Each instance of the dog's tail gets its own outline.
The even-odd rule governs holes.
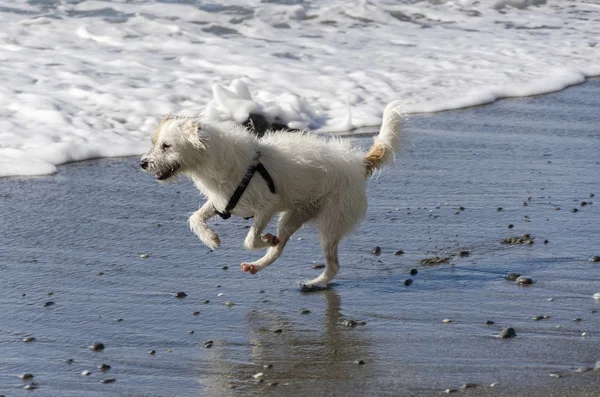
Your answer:
[[[374,137],[374,143],[365,157],[364,161],[367,177],[373,174],[376,169],[380,169],[384,165],[393,161],[395,152],[398,148],[401,135],[401,123],[404,119],[405,115],[402,110],[402,106],[401,101],[393,101],[387,105],[384,111],[382,123],[380,131],[378,135]]]

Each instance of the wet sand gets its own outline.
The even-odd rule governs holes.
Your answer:
[[[437,396],[450,389],[467,396],[599,396],[600,371],[577,372],[578,367],[592,368],[600,358],[600,304],[591,297],[600,290],[600,264],[589,260],[600,253],[600,132],[600,79],[552,95],[500,101],[492,105],[436,114],[411,116],[407,123],[405,146],[397,164],[369,182],[370,211],[359,229],[343,242],[340,253],[341,271],[332,289],[315,293],[300,293],[297,282],[314,277],[322,257],[313,227],[300,229],[280,260],[255,277],[239,271],[240,262],[255,258],[261,253],[244,251],[241,244],[250,221],[215,219],[212,224],[221,237],[222,248],[211,253],[188,229],[186,219],[202,200],[189,181],[162,186],[138,170],[136,158],[97,160],[61,166],[56,176],[0,179],[0,358],[0,394],[8,396],[186,396]],[[511,271],[533,278],[533,285],[520,286],[503,278]],[[500,244],[503,239],[529,233],[534,244]],[[436,256],[450,258],[449,263],[423,267],[419,261]],[[517,337],[506,340],[496,337],[504,327],[514,327]],[[355,142],[368,147],[371,135],[368,131]],[[106,345],[101,352],[87,348],[96,341]],[[33,380],[18,379],[22,373],[33,373]],[[33,382],[39,387],[34,392],[23,388]],[[102,363],[112,366],[105,373],[97,367]],[[377,256],[370,252],[378,245],[382,252]],[[464,384],[478,385],[462,391]],[[184,299],[173,296],[182,290]]]

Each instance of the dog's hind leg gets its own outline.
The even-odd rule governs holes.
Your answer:
[[[216,209],[210,201],[207,201],[201,208],[192,214],[188,220],[191,231],[197,235],[202,242],[212,249],[216,249],[220,244],[220,240],[217,234],[207,226],[206,221],[217,214]]]
[[[321,244],[324,252],[326,264],[326,268],[321,275],[314,279],[303,284],[301,290],[306,292],[324,289],[328,288],[328,284],[335,276],[339,269],[338,249],[340,238],[342,236],[333,236],[325,234],[321,231]]]
[[[294,233],[307,221],[313,216],[309,213],[305,213],[294,211],[287,211],[281,215],[278,224],[278,243],[270,248],[263,257],[256,261],[249,263],[244,262],[241,266],[242,271],[254,274],[268,266],[280,257],[286,244]]]
[[[262,233],[274,215],[270,213],[268,214],[256,214],[253,220],[253,223],[245,240],[244,245],[248,250],[253,250],[275,246],[279,243],[278,237],[269,233],[261,236]]]

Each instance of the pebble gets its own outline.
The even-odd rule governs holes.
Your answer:
[[[194,334],[194,330],[190,330],[189,329],[188,334]]]
[[[257,373],[251,376],[255,379],[260,379],[264,377],[266,375],[262,372],[258,372],[260,373]]]
[[[371,253],[377,256],[379,256],[381,253],[381,248],[378,246],[374,247],[371,251]]]
[[[85,370],[81,372],[82,377],[83,376],[87,376],[91,375],[91,372],[89,370]]]
[[[458,392],[458,389],[457,389],[447,388],[449,389],[445,389],[444,392],[444,393],[448,394]]]
[[[234,303],[230,301],[226,301],[228,302],[225,302],[225,304],[227,307],[231,307],[235,304]]]
[[[102,371],[107,371],[111,369],[111,366],[107,364],[101,364],[97,367]]]
[[[207,304],[211,302],[209,301],[211,300],[206,299],[202,300],[203,305],[204,304]]]
[[[45,307],[49,307],[55,305],[55,302],[51,301],[46,301],[48,302],[45,302],[43,306]]]
[[[404,253],[404,251],[402,250],[397,250],[396,252],[395,250],[395,255],[398,256],[403,255]]]
[[[447,324],[452,322],[452,320],[450,319],[444,319],[442,322]]]
[[[187,294],[185,292],[181,291],[176,293],[173,295],[177,298],[183,298],[187,296]]]
[[[147,353],[150,355],[155,355],[156,353],[156,351],[154,350],[152,350]]]
[[[23,342],[27,342],[26,343],[35,341],[37,339],[34,337],[25,337],[24,339],[23,337]]]
[[[596,256],[598,255],[591,257],[590,260],[592,262],[600,262],[600,256]]]
[[[145,259],[149,257],[151,255],[147,254],[140,254],[139,257],[143,259]]]
[[[407,286],[408,286],[412,285],[413,281],[412,279],[408,279],[404,281],[404,285]]]
[[[205,348],[212,348],[213,344],[214,344],[213,340],[209,340],[205,342],[204,345]]]
[[[322,269],[326,267],[326,265],[324,264],[315,264],[317,265],[313,265],[312,268],[315,269]]]
[[[101,382],[101,383],[106,384],[112,383],[116,382],[116,378],[106,378],[108,379],[103,379]]]
[[[269,369],[273,368],[273,364],[266,364],[264,365],[263,366],[264,369]]]
[[[533,284],[533,280],[529,277],[522,276],[520,277],[519,277],[515,280],[517,284],[524,285],[528,285]]]
[[[416,269],[411,269],[410,271],[410,275],[414,275],[413,276],[417,274],[418,274],[418,270]]]
[[[538,321],[544,319],[544,316],[538,315],[534,316],[533,315],[533,320]]]
[[[504,339],[515,337],[517,336],[515,331],[514,328],[505,328],[500,332],[499,337],[499,338]]]
[[[347,327],[355,327],[357,325],[356,321],[350,319],[342,322],[342,326],[343,325]]]
[[[506,274],[504,277],[505,279],[510,281],[514,281],[520,277],[521,275],[518,273],[514,273],[513,272]]]
[[[228,266],[222,266],[222,270],[228,270]]]
[[[577,208],[574,208],[570,211],[574,213],[575,213],[579,211]]]
[[[194,313],[193,311],[193,315],[196,316],[200,315],[200,312],[199,311],[195,311]]]
[[[65,360],[65,363],[68,364],[73,364],[74,362],[74,360],[72,359],[69,359]]]
[[[459,255],[462,257],[468,257],[470,255],[470,251],[464,250],[462,251],[460,251]]]
[[[574,318],[573,321],[576,322],[580,322],[583,320],[580,318]]]
[[[583,337],[587,337],[589,335],[588,332],[584,332],[580,335]]]
[[[493,382],[495,383],[490,384],[490,388],[491,387],[493,388],[498,386],[500,384],[497,382]]]
[[[597,361],[595,365],[594,370],[599,371],[600,369],[600,360],[598,361]]]
[[[25,386],[24,385],[24,389],[29,390],[34,390],[38,388],[38,385],[36,383],[33,383],[29,384]]]
[[[267,385],[272,386],[277,386],[278,384],[278,382],[271,382]]]
[[[494,325],[495,323],[494,321],[488,320],[485,324],[489,326]]]
[[[547,301],[549,302],[551,302],[555,299],[553,298],[548,298]]]
[[[303,315],[311,313],[310,312],[310,310],[306,309],[301,309],[300,312],[300,314],[304,314]]]
[[[515,226],[513,224],[509,224],[508,227],[510,229],[511,229]]]
[[[549,376],[553,378],[561,378],[562,376],[562,375],[555,373],[551,373]]]
[[[30,373],[24,373],[18,376],[22,380],[28,380],[33,379],[34,375]]]
[[[594,299],[598,301],[600,301],[600,292],[596,293],[593,296]]]
[[[272,332],[277,333],[281,333],[284,331],[281,329],[276,329]]]
[[[89,346],[89,349],[95,351],[99,351],[104,349],[105,347],[106,346],[102,343],[100,343],[96,342]]]
[[[462,389],[469,389],[474,388],[478,386],[478,384],[472,383],[466,383],[461,386]]]
[[[590,367],[580,367],[575,370],[575,372],[577,372],[582,373],[591,371],[593,369]]]
[[[364,365],[366,363],[362,360],[356,360],[355,359],[354,364],[360,365]]]

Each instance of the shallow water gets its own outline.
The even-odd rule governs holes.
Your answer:
[[[600,384],[598,373],[577,374],[574,368],[593,365],[600,357],[600,306],[591,296],[600,290],[600,265],[588,259],[600,253],[599,205],[598,174],[600,80],[593,80],[555,95],[502,101],[492,105],[431,115],[412,116],[407,123],[405,147],[395,166],[369,182],[370,211],[359,229],[341,244],[341,271],[332,290],[306,294],[299,292],[297,282],[317,275],[312,265],[323,261],[313,228],[300,229],[278,262],[254,277],[239,271],[239,263],[261,255],[241,249],[249,220],[213,220],[223,247],[212,253],[187,229],[186,218],[202,201],[189,181],[157,186],[152,177],[139,172],[137,157],[72,163],[48,177],[0,179],[0,315],[0,395],[28,396],[18,375],[30,371],[39,387],[33,396],[158,396],[379,395],[433,395],[469,382],[481,385],[468,394],[529,395],[537,390],[569,390],[576,394]],[[419,266],[420,259],[454,254],[468,250],[469,257],[453,256],[450,263],[431,267]],[[536,242],[529,246],[501,245],[500,240],[530,232]],[[521,287],[502,278],[509,271],[533,277],[534,285]],[[505,326],[515,327],[517,338],[503,341],[495,337]],[[102,353],[87,349],[95,341],[107,345]],[[343,323],[350,319],[367,323],[350,328]],[[356,139],[358,145],[369,146],[370,136]],[[97,367],[101,362],[113,366],[104,374]],[[251,377],[260,371],[266,375],[261,383]],[[369,253],[376,246],[382,247],[380,257]],[[549,319],[533,321],[534,315],[550,315]],[[114,384],[101,384],[105,378],[117,378]],[[177,291],[185,291],[187,298],[174,298]],[[214,340],[213,348],[203,347],[206,340]],[[27,335],[37,340],[22,342]]]

